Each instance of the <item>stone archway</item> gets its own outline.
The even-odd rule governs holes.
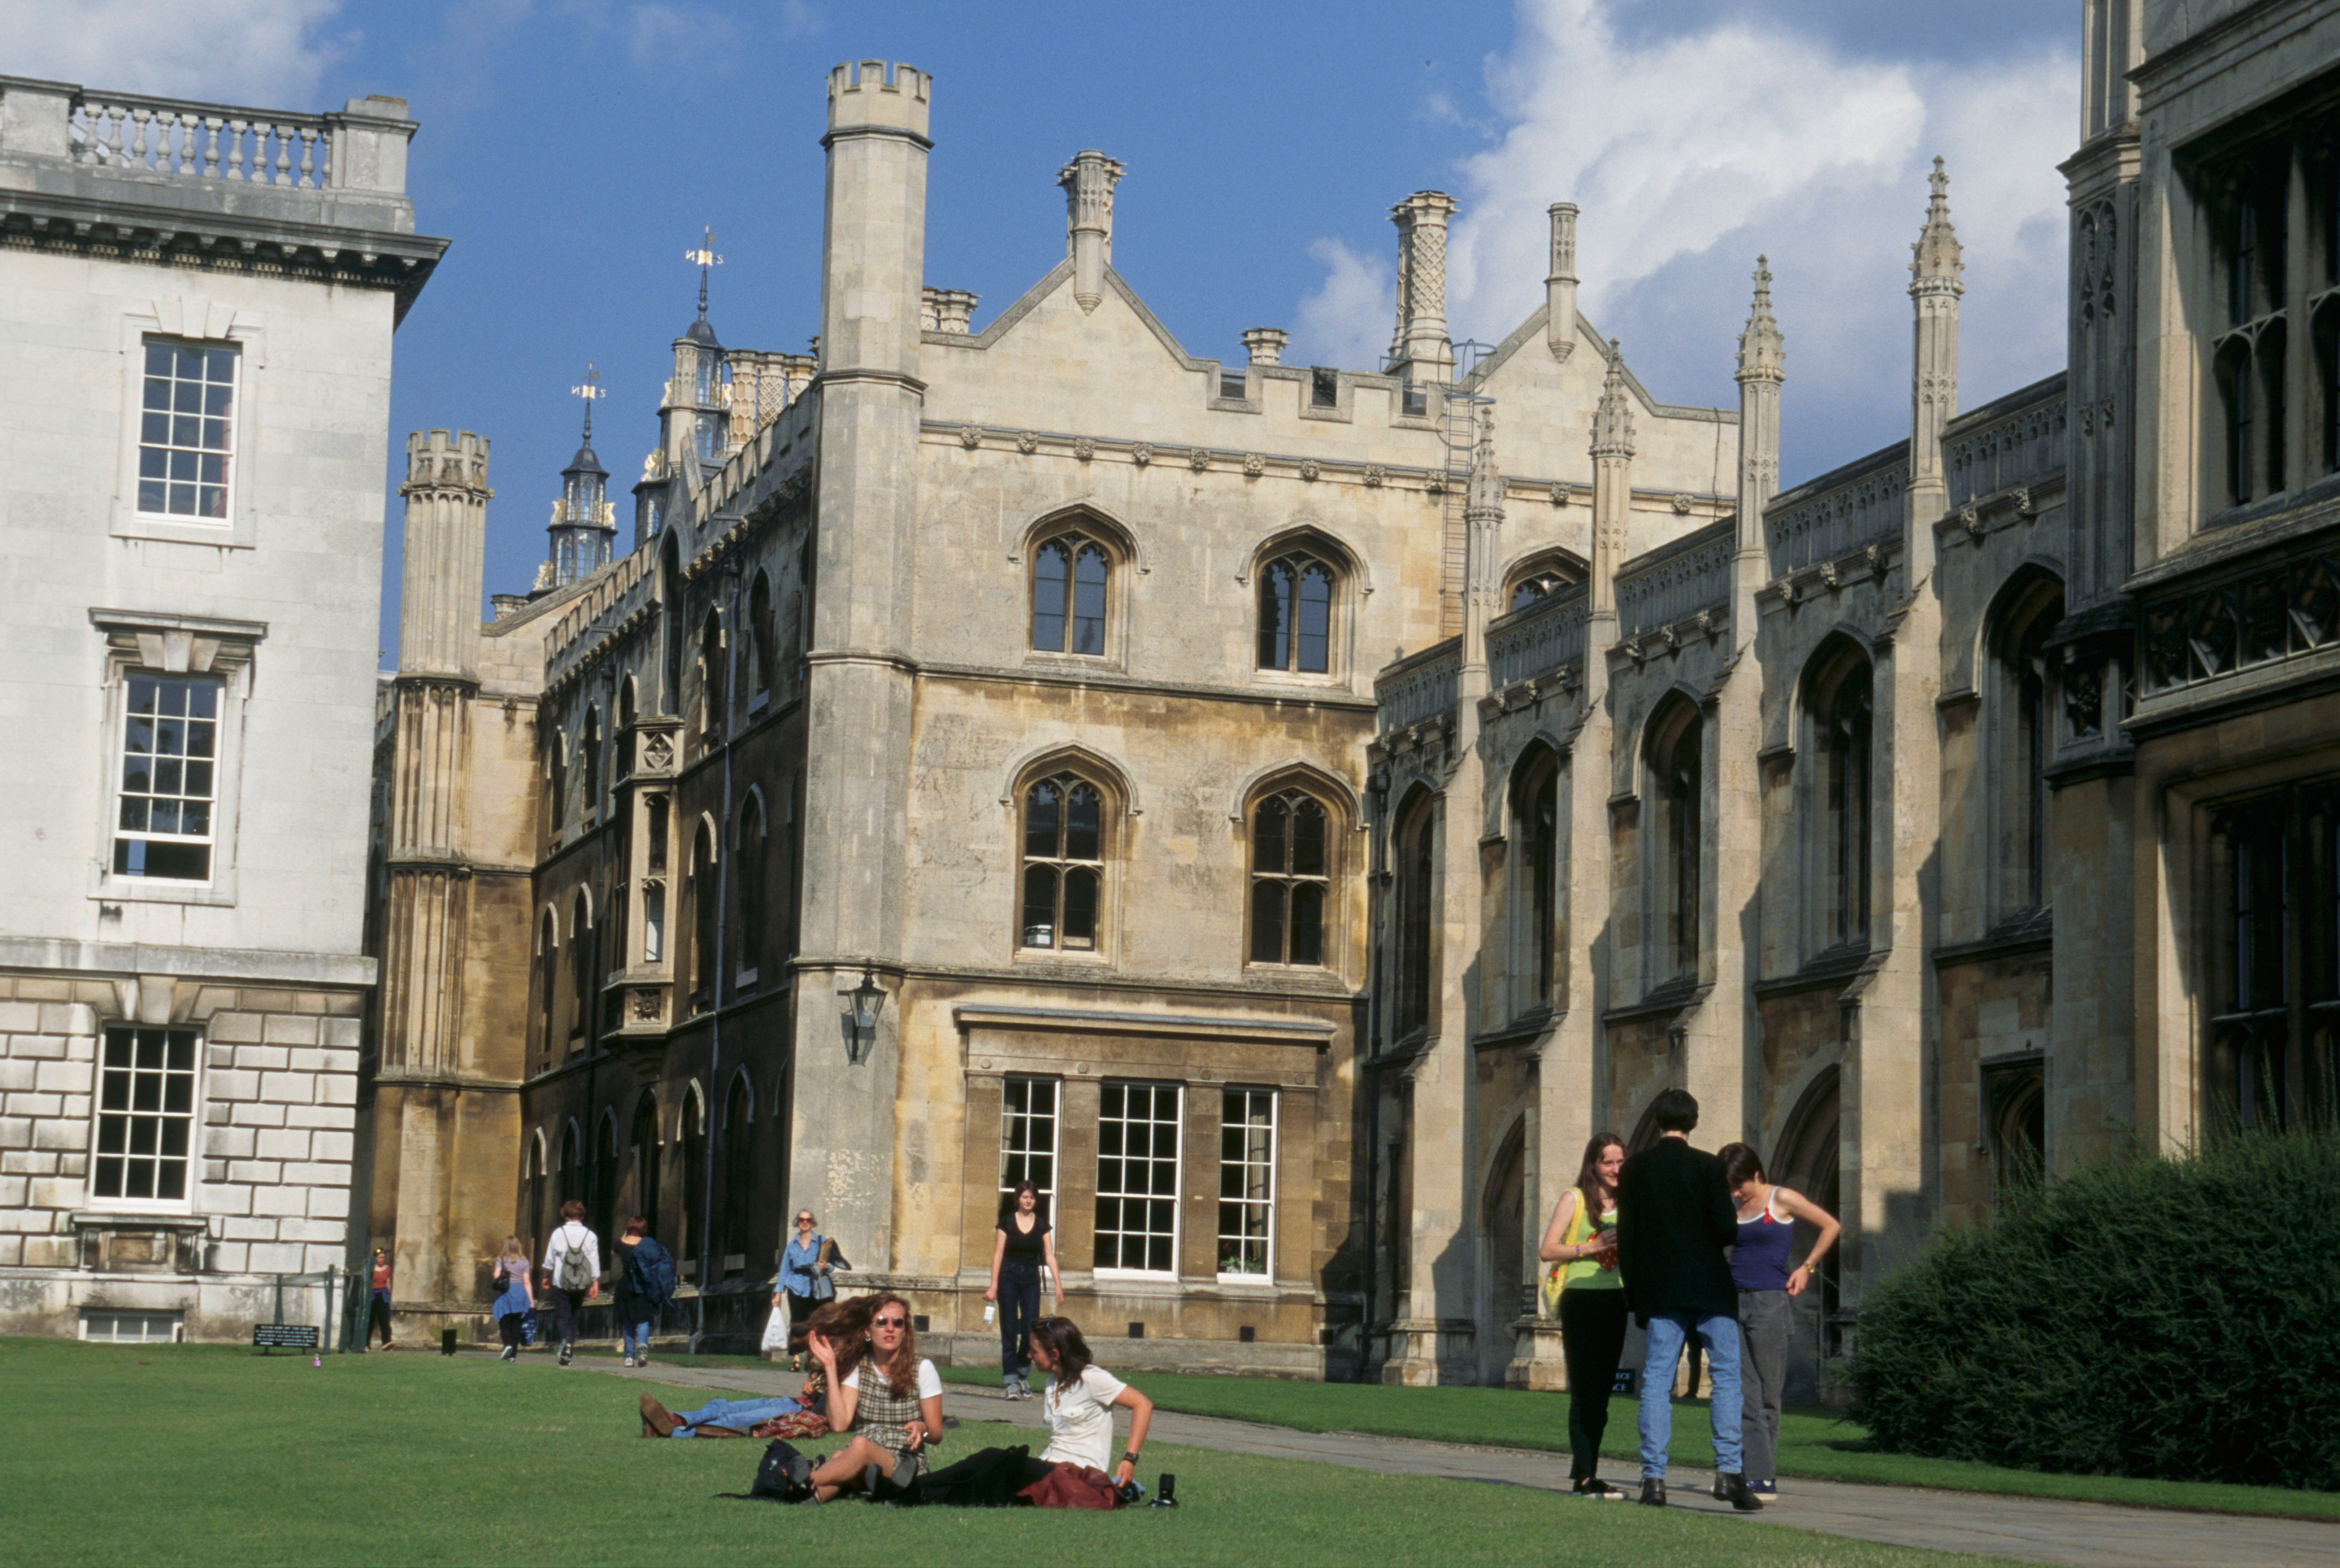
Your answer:
[[[1481,1213],[1484,1290],[1481,1306],[1482,1329],[1477,1337],[1482,1382],[1500,1386],[1514,1354],[1514,1322],[1528,1310],[1526,1244],[1525,1118],[1522,1117],[1506,1136],[1493,1163],[1482,1195]]]
[[[1815,1077],[1785,1124],[1776,1154],[1765,1167],[1772,1182],[1800,1193],[1841,1219],[1839,1176],[1840,1127],[1839,1070],[1832,1066]],[[1835,1322],[1839,1304],[1841,1244],[1823,1259],[1815,1285],[1794,1304],[1785,1396],[1789,1403],[1816,1403],[1820,1396],[1822,1365],[1840,1352]],[[1810,1226],[1799,1223],[1792,1255],[1803,1257],[1816,1238]]]

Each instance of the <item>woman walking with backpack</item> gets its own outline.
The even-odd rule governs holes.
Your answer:
[[[648,1340],[653,1316],[670,1299],[675,1282],[673,1260],[667,1249],[647,1235],[647,1221],[638,1215],[629,1219],[613,1254],[613,1288],[625,1366],[648,1365]]]
[[[555,1229],[547,1249],[543,1264],[550,1276],[556,1311],[555,1334],[561,1343],[559,1362],[564,1367],[571,1363],[576,1344],[578,1305],[599,1294],[601,1267],[599,1242],[593,1232],[583,1224],[584,1204],[573,1199],[561,1205],[562,1225]]]

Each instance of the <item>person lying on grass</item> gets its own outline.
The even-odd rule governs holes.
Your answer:
[[[806,1337],[828,1390],[828,1421],[835,1430],[850,1434],[850,1441],[814,1468],[800,1455],[792,1456],[791,1480],[809,1490],[803,1500],[821,1503],[849,1491],[874,1492],[882,1482],[907,1491],[928,1470],[927,1449],[943,1437],[942,1384],[932,1362],[918,1356],[907,1303],[897,1294],[887,1293],[841,1305],[868,1311],[868,1338],[857,1365],[840,1357],[840,1343],[823,1331],[817,1313]]]

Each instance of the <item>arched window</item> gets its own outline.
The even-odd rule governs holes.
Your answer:
[[[546,775],[547,825],[556,839],[564,827],[568,779],[566,738],[555,731],[550,734],[547,743]]]
[[[1994,617],[1992,649],[1997,675],[1993,691],[2000,710],[1989,731],[1996,764],[1991,771],[1997,834],[1995,913],[2003,918],[2042,908],[2049,901],[2045,869],[2050,792],[2047,779],[2055,747],[2047,641],[2064,614],[2061,586],[2042,571],[2010,583]]]
[[[554,1043],[555,1003],[559,983],[557,916],[548,909],[540,921],[538,952],[540,1059],[549,1060]]]
[[[671,1250],[681,1259],[693,1259],[700,1256],[703,1222],[707,1213],[707,1109],[703,1094],[695,1081],[689,1085],[681,1107],[679,1129],[680,1164],[677,1176],[681,1196],[682,1238]]]
[[[1676,696],[1664,702],[1651,722],[1649,758],[1651,822],[1651,912],[1656,918],[1656,960],[1650,976],[1656,981],[1697,975],[1700,951],[1702,870],[1702,719],[1695,705]]]
[[[581,1200],[585,1196],[585,1173],[582,1167],[579,1129],[572,1119],[565,1125],[561,1136],[560,1165],[557,1173],[557,1187],[561,1204],[573,1199]],[[549,1214],[544,1216],[548,1227],[552,1216]],[[544,1234],[549,1236],[549,1227]]]
[[[1099,945],[1100,912],[1104,902],[1105,795],[1096,785],[1069,771],[1038,780],[1025,789],[1019,944],[1026,948],[1093,952]]]
[[[710,731],[721,729],[726,717],[724,678],[724,647],[721,622],[718,613],[710,611],[702,626],[699,650],[702,704],[701,728]]]
[[[597,947],[593,938],[590,898],[581,889],[573,905],[570,953],[574,1008],[570,1033],[570,1049],[581,1048],[591,1041],[594,982],[593,963]]]
[[[607,1251],[614,1230],[614,1210],[620,1164],[618,1126],[615,1113],[606,1108],[601,1114],[595,1140],[595,1153],[588,1206],[592,1227],[603,1240],[605,1267],[608,1264]]]
[[[1093,536],[1075,530],[1051,538],[1037,547],[1033,555],[1031,644],[1035,650],[1100,657],[1106,653],[1106,626],[1112,561],[1107,547]]]
[[[628,676],[620,683],[616,711],[615,758],[612,772],[614,779],[622,780],[630,777],[633,771],[634,728],[637,718],[637,685],[635,677]]]
[[[1520,971],[1528,1007],[1552,1004],[1554,999],[1558,928],[1558,766],[1551,753],[1539,746],[1516,769],[1512,790],[1515,918],[1522,946]]]
[[[720,1241],[715,1251],[719,1258],[749,1253],[753,1189],[755,1172],[751,1127],[752,1093],[745,1077],[735,1077],[726,1098],[721,1129],[724,1171]],[[746,1263],[752,1270],[756,1261],[750,1256]]]
[[[589,708],[581,735],[580,755],[582,805],[581,811],[588,819],[600,809],[601,802],[601,771],[602,740],[600,716],[597,706]]]
[[[719,908],[715,848],[707,825],[702,821],[694,836],[690,862],[690,874],[693,906],[691,1005],[696,1011],[713,1006],[718,960],[719,936],[718,932]]]
[[[659,599],[661,607],[663,671],[662,712],[679,717],[682,714],[681,691],[687,635],[679,549],[671,533],[667,536],[660,562]]]
[[[739,976],[743,983],[759,974],[768,928],[767,890],[767,831],[761,795],[751,791],[744,804],[735,841],[739,922],[738,949]]]
[[[1869,661],[1858,650],[1841,644],[1817,659],[1806,688],[1813,745],[1819,761],[1817,839],[1821,938],[1827,945],[1867,941],[1869,932],[1872,810],[1872,675]]]
[[[758,691],[768,694],[775,691],[776,670],[774,615],[771,590],[767,576],[759,570],[750,589],[749,602],[749,629],[752,640],[754,679]]]
[[[547,1237],[547,1150],[544,1136],[540,1129],[530,1139],[525,1202],[525,1224],[528,1227],[526,1238],[531,1255],[536,1255]]]
[[[1261,569],[1257,660],[1259,669],[1277,671],[1315,673],[1330,672],[1334,599],[1339,573],[1326,560],[1308,551],[1295,551],[1271,560]]]
[[[655,1235],[661,1229],[659,1207],[660,1195],[658,1107],[654,1095],[646,1090],[638,1101],[630,1128],[630,1149],[635,1202]]]
[[[1253,815],[1252,854],[1251,962],[1314,967],[1324,964],[1326,915],[1332,881],[1332,818],[1321,802],[1304,789],[1284,789],[1259,802]]]
[[[1428,1027],[1431,1010],[1433,912],[1435,908],[1435,802],[1425,794],[1401,817],[1394,849],[1396,880],[1394,1032],[1401,1038]]]
[[[1507,610],[1515,610],[1572,587],[1582,581],[1582,572],[1557,552],[1545,552],[1516,566],[1506,579],[1505,601]]]

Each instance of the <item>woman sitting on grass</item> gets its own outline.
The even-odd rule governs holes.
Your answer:
[[[1105,1510],[1120,1507],[1136,1494],[1133,1480],[1154,1409],[1149,1398],[1095,1365],[1077,1325],[1058,1315],[1039,1318],[1030,1331],[1032,1362],[1050,1378],[1041,1397],[1051,1442],[1037,1460],[1023,1446],[987,1449],[927,1476],[906,1500],[967,1507],[1016,1505]],[[1116,1461],[1114,1455],[1114,1410],[1130,1411],[1129,1438]]]
[[[906,1491],[928,1469],[926,1449],[943,1438],[942,1384],[931,1361],[918,1357],[908,1306],[903,1297],[888,1293],[835,1305],[838,1316],[825,1326],[826,1306],[808,1325],[808,1340],[827,1389],[827,1414],[832,1429],[851,1434],[848,1442],[814,1468],[800,1455],[790,1456],[791,1480],[810,1489],[804,1500],[822,1503],[848,1491],[876,1492],[883,1483]],[[867,1341],[853,1339],[854,1319],[867,1315]]]

